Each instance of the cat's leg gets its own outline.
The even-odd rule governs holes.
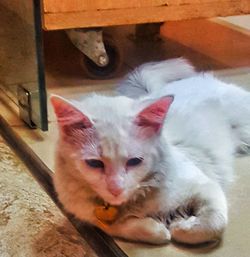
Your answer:
[[[236,151],[241,154],[250,153],[250,94],[247,95],[249,96],[244,98],[237,104],[236,109],[237,107],[237,117],[234,117],[234,119],[232,119],[231,124],[232,132],[236,140]]]
[[[244,90],[240,88],[233,86],[226,86],[227,91],[221,97],[221,102],[230,124],[235,141],[236,145],[236,151],[240,153],[250,153],[250,92]]]
[[[247,113],[244,118],[240,119],[236,122],[232,124],[232,132],[234,136],[236,144],[236,153],[241,154],[250,154],[250,120],[249,122],[250,114],[250,110],[247,117]]]
[[[194,198],[195,202],[199,203],[198,209],[193,216],[186,217],[182,217],[175,220],[170,224],[170,230],[171,236],[175,241],[185,243],[192,244],[196,244],[213,241],[220,239],[225,228],[227,224],[227,203],[225,195],[220,186],[215,183],[211,182],[209,184],[205,184],[197,186],[193,193]]]
[[[116,223],[109,226],[106,226],[102,228],[104,231],[113,236],[125,239],[132,241],[143,242],[153,244],[163,244],[168,243],[171,237],[170,233],[164,224],[153,219],[149,217],[145,218],[137,218],[133,217],[127,219],[121,223]]]

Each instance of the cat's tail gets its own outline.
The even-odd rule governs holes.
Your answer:
[[[117,91],[120,94],[133,98],[135,98],[158,90],[169,82],[193,76],[196,74],[194,67],[184,58],[175,58],[177,59],[172,59],[159,62],[152,62],[144,64],[140,66],[126,76],[124,80],[119,84]]]

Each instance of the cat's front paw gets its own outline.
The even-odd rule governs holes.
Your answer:
[[[163,223],[158,222],[150,218],[146,218],[144,224],[144,226],[141,231],[143,235],[144,239],[145,242],[153,244],[164,244],[168,243],[171,239],[171,235],[170,232]]]
[[[129,241],[133,241],[159,245],[168,243],[171,239],[171,235],[169,231],[163,223],[157,221],[149,217],[144,218],[131,218],[122,223],[114,224],[110,226],[105,227],[104,230],[111,235],[117,237],[129,240]]]
[[[183,243],[192,244],[198,244],[202,243],[218,241],[221,237],[224,229],[224,227],[217,229],[213,228],[202,223],[199,217],[193,216],[191,216],[187,219],[179,219],[170,224],[170,230],[171,236],[175,241]]]

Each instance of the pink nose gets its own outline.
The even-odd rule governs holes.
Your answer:
[[[110,193],[115,196],[119,196],[123,191],[123,188],[115,187],[111,188],[113,187],[109,188],[108,188]]]
[[[109,176],[109,178],[108,176],[106,180],[107,186],[107,188],[110,193],[115,196],[119,196],[124,190],[124,178],[121,176]]]

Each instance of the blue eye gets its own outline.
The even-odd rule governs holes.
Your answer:
[[[104,168],[104,164],[101,160],[93,159],[87,159],[89,160],[85,160],[86,164],[91,167],[94,168]]]
[[[141,164],[141,163],[143,160],[143,158],[132,158],[128,160],[126,164],[128,166],[136,166],[140,164]]]

